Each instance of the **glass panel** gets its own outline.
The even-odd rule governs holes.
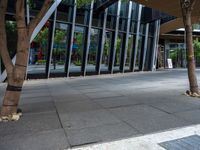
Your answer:
[[[122,2],[121,5],[120,13],[120,17],[126,17],[127,19],[127,15],[128,7],[127,2]]]
[[[138,4],[137,4],[133,2],[132,8],[132,12],[131,19],[133,20],[137,20],[138,16]]]
[[[140,24],[140,34],[145,34],[145,24]]]
[[[143,36],[140,36],[138,42],[137,54],[136,61],[135,69],[138,70],[139,68],[140,63],[141,59],[141,55],[143,46]]]
[[[70,72],[80,72],[81,70],[82,59],[83,53],[84,43],[85,29],[84,27],[76,26],[75,28],[74,39],[73,44],[73,48],[71,57],[71,61]]]
[[[117,40],[116,53],[114,63],[114,70],[119,70],[119,68],[121,60],[121,51],[122,53],[121,49],[122,51],[122,46],[124,34],[120,33],[119,32]]]
[[[124,19],[120,18],[119,23],[119,30],[122,31],[126,31],[126,29],[127,19]]]
[[[154,25],[155,27],[154,23],[150,23],[149,26],[149,36],[154,36]]]
[[[76,16],[76,23],[79,24],[84,24],[84,25],[88,24],[90,15],[89,16],[89,12],[86,8],[85,10],[84,7],[80,7],[82,8],[77,9]]]
[[[152,54],[153,44],[153,39],[154,38],[150,37],[149,36],[148,41],[147,49],[145,63],[144,70],[148,70],[149,67],[150,69],[150,63]]]
[[[15,56],[17,48],[17,37],[16,22],[14,21],[6,21],[6,28],[7,42],[8,44],[7,45],[9,54],[11,58],[11,59]],[[0,71],[2,71],[3,72],[5,68],[2,61],[1,63],[0,61]],[[0,60],[1,62],[1,57]]]
[[[135,45],[135,35],[129,35],[128,43],[128,47],[127,52],[125,56],[125,70],[129,70],[131,60],[131,56],[133,49]]]
[[[108,71],[109,58],[110,54],[111,45],[112,39],[112,32],[108,32],[107,30],[106,34],[104,46],[104,49],[102,58],[101,71]]]
[[[94,71],[95,71],[96,61],[97,54],[99,42],[99,37],[100,31],[97,29],[91,29],[90,45],[88,57],[88,61],[86,70],[89,72]]]
[[[52,73],[56,73],[60,72],[64,73],[65,68],[64,70],[66,55],[67,43],[67,39],[69,30],[68,28],[69,26],[67,24],[57,23],[56,22],[56,26],[54,38],[54,43],[51,62],[50,67],[51,74]]]
[[[106,28],[110,29],[114,29],[115,27],[116,22],[115,24],[116,17],[114,16],[108,15],[107,17]]]
[[[41,73],[45,73],[47,57],[48,55],[48,40],[49,26],[49,22],[46,22],[42,29],[36,37],[31,44],[29,55],[29,60],[28,73],[30,74]]]
[[[93,13],[92,24],[93,27],[102,27],[103,25],[104,17],[104,13],[96,14],[98,13]]]
[[[15,56],[17,47],[17,29],[16,31],[17,26],[15,21],[6,21],[6,29],[7,41],[8,45],[7,43],[9,53],[11,58],[13,58]]]
[[[57,16],[56,20],[59,21],[57,20],[65,22],[70,22],[71,20],[71,14],[73,9],[71,8],[74,8],[65,4],[60,4],[57,9]],[[62,3],[64,3],[63,1]]]
[[[130,32],[132,33],[136,33],[137,27],[137,22],[133,21],[131,21]]]

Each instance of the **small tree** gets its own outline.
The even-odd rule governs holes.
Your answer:
[[[7,75],[7,80],[8,84],[7,87],[3,101],[0,118],[0,120],[18,120],[19,118],[19,114],[17,114],[18,103],[19,103],[21,92],[25,77],[27,66],[28,56],[28,52],[30,39],[35,28],[44,16],[48,10],[54,0],[44,0],[43,5],[41,9],[37,15],[31,20],[29,24],[26,24],[25,7],[25,0],[17,0],[12,2],[16,4],[16,12],[15,14],[17,27],[17,43],[16,58],[16,62],[14,65],[9,55],[7,44],[7,37],[5,25],[6,24],[5,17],[5,16],[7,9],[8,0],[0,0],[0,19],[1,17],[0,26],[0,55],[2,59],[4,65],[6,69]],[[77,0],[78,4],[80,5],[84,4],[89,3],[92,1],[90,0]]]
[[[190,91],[188,91],[189,94],[194,96],[198,96],[199,95],[199,91],[198,86],[196,74],[195,69],[196,71],[195,59],[194,55],[193,40],[193,36],[192,34],[193,32],[191,19],[192,13],[193,8],[197,0],[180,0],[181,9],[182,11],[183,21],[186,33],[186,44],[187,50],[186,48],[187,55],[187,59],[188,75],[190,87]]]

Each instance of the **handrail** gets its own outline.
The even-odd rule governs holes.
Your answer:
[[[30,43],[32,42],[37,35],[48,20],[56,9],[61,2],[63,0],[55,0],[54,2],[45,15],[39,23],[34,30],[32,35],[30,39]],[[7,77],[7,73],[5,69],[1,75],[0,73],[0,82],[6,81],[5,80]],[[16,59],[16,55],[15,55],[12,60],[13,64],[15,64]]]

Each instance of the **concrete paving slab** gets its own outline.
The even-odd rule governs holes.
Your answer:
[[[168,130],[170,130],[174,128],[183,127],[193,124],[190,122],[188,122],[182,119],[175,117],[171,115],[165,115],[163,116],[141,116],[141,118],[134,118],[131,120],[127,120],[126,122],[133,127],[142,133],[145,134],[157,132],[163,131],[167,129]]]
[[[88,111],[102,109],[102,107],[96,103],[91,101],[92,100],[86,100],[82,101],[70,101],[72,102],[64,101],[56,101],[55,104],[58,112],[60,113],[75,112],[79,112]]]
[[[138,118],[138,119],[146,117],[144,118],[146,118],[154,116],[155,117],[163,117],[167,115],[168,115],[168,114],[164,112],[149,106],[141,104],[140,106],[140,104],[138,105],[130,106],[126,107],[122,107],[109,109],[109,110],[112,114],[116,116],[120,119],[124,121],[130,120]]]
[[[92,99],[106,98],[111,97],[116,97],[123,96],[123,95],[116,92],[97,92],[93,93],[86,93],[85,95]]]
[[[83,101],[88,101],[90,98],[84,95],[79,92],[78,94],[67,94],[63,93],[59,95],[60,94],[56,95],[52,95],[52,99],[53,98],[55,102],[58,101],[70,102]]]
[[[65,129],[66,134],[71,140],[72,145],[86,144],[86,143],[114,141],[117,137],[125,139],[130,137],[129,134],[135,131],[145,134],[153,132],[159,132],[194,124],[199,123],[199,116],[194,114],[199,114],[200,99],[192,98],[182,95],[188,88],[186,71],[176,71],[170,71],[147,73],[141,73],[119,74],[100,76],[81,77],[72,79],[68,78],[48,80],[44,80],[28,81],[25,83],[23,96],[19,105],[24,107],[24,117],[18,122],[14,122],[3,125],[0,122],[0,138],[20,137],[27,137],[27,141],[29,141],[28,135],[35,137],[42,132],[48,132],[57,129]],[[145,148],[150,149],[157,144],[151,141],[148,144],[143,141],[139,141],[131,146],[123,144],[130,149],[135,148],[140,150]],[[0,84],[0,90],[2,94],[6,84]],[[117,144],[111,148],[119,148]],[[24,142],[26,149],[28,143]],[[161,139],[156,136],[151,138]],[[53,107],[55,103],[57,103],[57,107]],[[171,139],[177,135],[171,135]],[[131,135],[135,136],[138,135],[134,133]],[[158,150],[160,147],[153,147]],[[46,137],[48,141],[47,135],[41,137]],[[16,139],[13,138],[13,144]],[[0,100],[3,96],[1,93]],[[164,107],[159,107],[164,105]]]
[[[35,113],[48,112],[52,112],[50,111],[56,112],[55,105],[53,101],[45,101],[47,102],[43,101],[45,102],[39,101],[41,102],[28,103],[24,104],[20,104],[19,107],[20,108],[21,108],[24,114],[31,113]]]
[[[37,93],[23,93],[21,96],[21,98],[27,99],[37,97],[50,97],[50,95],[51,97],[50,92],[41,92]]]
[[[42,96],[40,97],[23,98],[20,98],[20,103],[19,101],[20,105],[27,104],[39,103],[42,102],[40,103],[47,102],[53,102],[53,98],[50,96]]]
[[[134,149],[139,150],[167,150],[162,147],[158,144],[160,143],[168,141],[175,140],[182,138],[186,138],[190,136],[199,136],[200,134],[200,125],[193,125],[195,126],[191,126],[177,129],[164,132],[157,133],[153,134],[149,134],[142,136],[124,139],[110,142],[106,142],[88,145],[75,147],[76,148],[72,148],[72,150],[114,150],[122,150],[120,149],[126,150],[130,150]]]
[[[194,110],[186,111],[178,113],[175,113],[174,115],[187,121],[189,121],[196,124],[199,123],[200,123],[200,114],[199,116],[200,112],[200,109],[196,109]]]
[[[72,147],[85,144],[103,142],[108,141],[117,140],[134,136],[139,135],[140,133],[128,125],[124,123],[117,123],[115,124],[108,124],[100,126],[93,127],[81,129],[74,130],[70,130],[66,129],[67,134],[68,136],[69,142]]]
[[[169,113],[176,113],[180,112],[187,111],[195,109],[200,108],[200,106],[195,104],[196,103],[192,103],[185,101],[178,101],[174,100],[174,101],[158,103],[149,104],[155,108],[162,110]]]
[[[95,99],[94,101],[99,104],[103,107],[106,108],[111,108],[118,107],[123,106],[121,107],[125,106],[128,106],[138,104],[140,104],[140,102],[138,101],[139,100],[131,97],[122,96],[120,97],[114,97],[99,99]]]
[[[101,109],[100,110],[96,110],[84,112],[66,113],[59,113],[60,118],[63,126],[69,129],[79,129],[83,128],[99,126],[101,125],[108,124],[118,123],[121,121],[118,119],[109,112],[105,110]]]
[[[0,149],[3,150],[63,150],[68,148],[69,146],[68,142],[63,129],[55,129],[57,130],[53,130],[36,133],[30,134],[23,136],[15,136],[11,135],[3,138],[0,138]]]
[[[42,113],[26,114],[17,122],[12,122],[4,123],[0,122],[0,129],[1,137],[6,137],[4,136],[15,134],[19,136],[22,136],[28,134],[33,134],[39,132],[48,130],[52,130],[61,128],[61,125],[55,112],[49,112],[45,113]]]

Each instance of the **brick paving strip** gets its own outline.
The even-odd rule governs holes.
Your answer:
[[[187,142],[187,140],[189,140],[193,138],[196,138],[200,136],[200,125],[194,125],[192,126],[186,127],[164,132],[157,133],[145,135],[143,136],[130,138],[117,141],[110,142],[98,144],[89,145],[80,147],[75,147],[70,150],[130,150],[134,149],[139,150],[173,150],[180,149],[184,150],[189,149],[194,150],[192,149],[198,150],[200,149],[199,145],[200,145],[197,141],[196,145],[191,143],[191,145],[189,144],[180,144],[179,142],[179,147],[177,147],[177,141],[183,141]],[[173,147],[167,146],[165,145],[170,145],[170,141],[174,146]]]

